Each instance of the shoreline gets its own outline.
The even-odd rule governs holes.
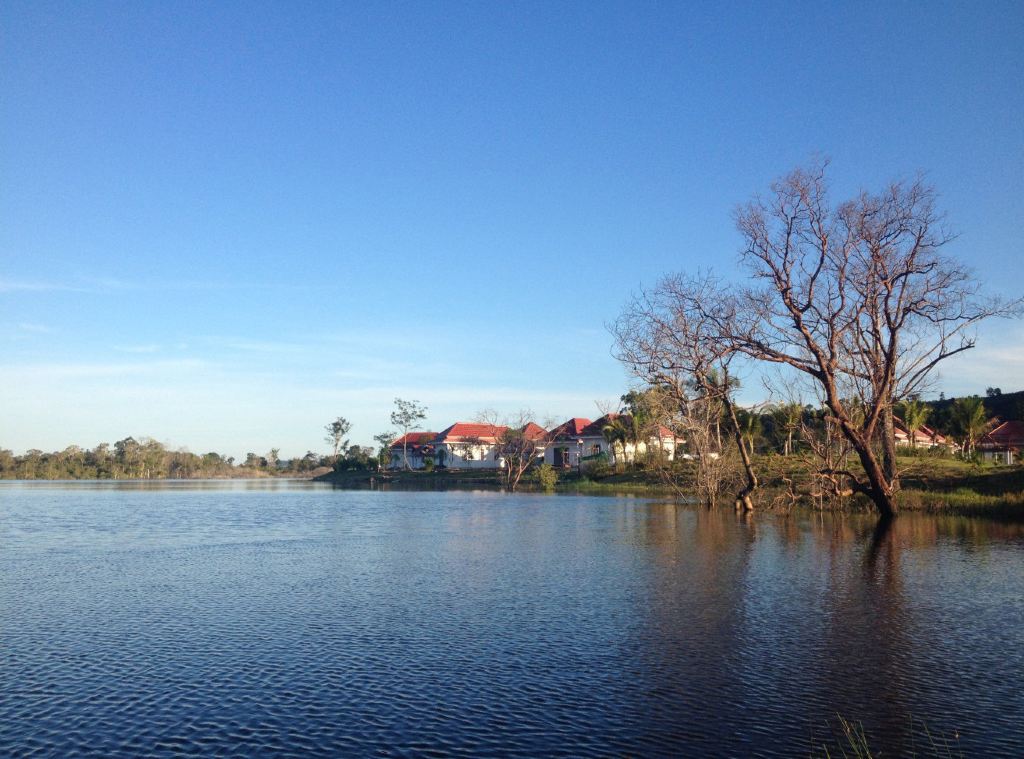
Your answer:
[[[903,488],[898,492],[900,512],[947,514],[1024,522],[1024,466],[1002,467],[976,467],[963,462],[942,461],[938,467],[927,461],[921,471],[908,471],[903,477]],[[331,472],[311,479],[340,489],[443,490],[505,489],[495,470],[436,470],[432,472],[402,470],[383,473],[363,471]],[[586,473],[564,472],[553,490],[546,491],[533,481],[524,479],[516,492],[597,495],[627,495],[680,499],[679,493],[660,479],[656,472],[630,471],[595,477]],[[813,511],[869,513],[873,510],[870,502],[859,496],[849,496],[832,503],[816,504],[809,489],[797,489],[795,493],[783,487],[779,472],[763,471],[761,486],[756,493],[756,511],[778,513],[798,509]],[[727,491],[717,508],[732,508],[731,497]]]

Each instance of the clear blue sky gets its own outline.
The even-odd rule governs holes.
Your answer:
[[[339,413],[352,420],[355,442],[386,429],[393,396],[425,402],[432,430],[491,406],[505,412],[527,406],[542,416],[592,415],[626,389],[629,379],[612,358],[605,328],[632,290],[670,271],[712,265],[730,273],[740,243],[729,215],[735,205],[817,152],[831,156],[837,196],[925,169],[961,235],[949,252],[967,259],[994,291],[1013,296],[1024,290],[1024,3],[1001,3],[389,3],[50,3],[4,2],[0,13],[0,447],[52,449],[135,436],[237,455],[280,447],[284,456],[324,449],[322,426]],[[945,371],[937,388],[949,394],[1024,387],[1021,325],[1004,324],[983,331],[979,350]]]

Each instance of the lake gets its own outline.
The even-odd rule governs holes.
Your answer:
[[[952,517],[900,516],[890,534],[875,540],[869,517],[815,514],[743,516],[636,498],[460,492],[345,492],[312,483],[246,481],[206,483],[1,483],[0,493],[0,756],[262,755],[503,756],[806,756],[826,742],[835,750],[837,714],[862,724],[875,750],[932,756],[929,740],[951,739],[954,755],[1020,756],[1024,749],[1024,528]]]

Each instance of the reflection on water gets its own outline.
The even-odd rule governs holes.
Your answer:
[[[0,754],[102,755],[242,753],[292,754],[635,755],[804,755],[827,737],[826,723],[838,713],[862,722],[877,748],[892,756],[912,749],[911,714],[939,733],[959,732],[959,749],[968,755],[1020,755],[1024,739],[1024,598],[1024,531],[1021,527],[950,517],[905,516],[881,534],[867,518],[840,515],[740,516],[636,499],[466,493],[344,492],[306,483],[237,481],[141,488],[137,484],[0,486],[0,680]]]

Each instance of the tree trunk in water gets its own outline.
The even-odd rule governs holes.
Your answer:
[[[736,508],[751,512],[754,508],[751,496],[758,486],[758,480],[752,465],[751,459],[742,435],[733,404],[727,397],[722,400],[728,414],[735,441],[740,453],[746,478],[746,484],[736,496]],[[728,374],[725,379],[728,381]]]
[[[882,446],[884,474],[892,491],[898,490],[898,480],[893,413],[892,405],[887,403],[882,412]]]
[[[871,446],[871,442],[862,440],[855,441],[851,440],[867,476],[869,484],[864,493],[872,500],[878,510],[881,517],[888,518],[895,516],[897,511],[893,496],[893,490],[885,475],[883,468],[879,463]]]

